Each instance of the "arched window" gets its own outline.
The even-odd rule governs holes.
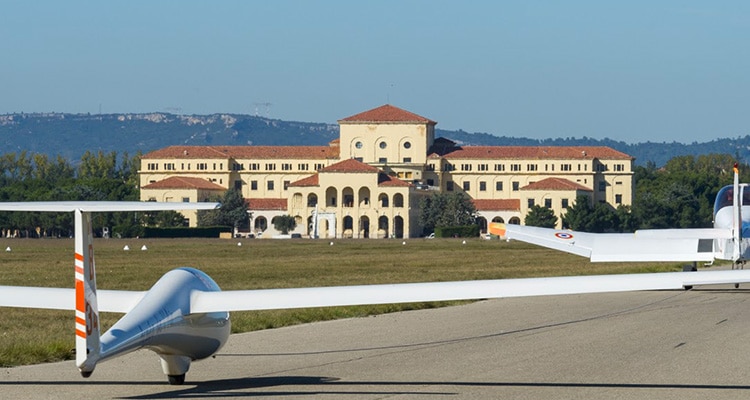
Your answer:
[[[480,232],[487,232],[488,225],[485,217],[477,217],[476,220],[476,222],[480,229]]]
[[[388,238],[389,236],[389,222],[387,217],[385,216],[381,216],[378,220],[378,237],[381,238]]]
[[[301,208],[303,205],[303,195],[300,193],[296,193],[293,195],[292,206],[294,208]]]
[[[310,193],[307,198],[307,207],[315,207],[318,203],[318,198],[316,194],[314,193]]]
[[[370,191],[368,187],[361,187],[358,192],[358,203],[360,208],[365,207],[369,207],[370,205]]]
[[[346,238],[352,238],[353,236],[353,218],[350,216],[345,216],[343,219],[343,237]]]
[[[389,199],[387,194],[383,193],[381,193],[378,197],[378,203],[380,207],[385,208],[389,207]]]
[[[346,187],[343,189],[342,196],[342,206],[345,207],[349,208],[354,206],[354,193],[352,188],[350,187]]]
[[[266,230],[268,226],[268,223],[266,218],[262,216],[260,216],[255,218],[254,223],[254,228],[257,232],[258,231],[262,232]]]
[[[326,191],[326,207],[336,207],[337,205],[337,191],[335,187],[328,187]]]
[[[394,195],[393,198],[394,207],[404,207],[404,198],[402,194],[398,193]]]
[[[395,216],[393,222],[393,233],[396,238],[403,238],[404,236],[404,222],[403,217],[399,216]]]
[[[369,238],[369,232],[370,226],[369,218],[366,216],[361,216],[359,224],[360,228],[360,232],[359,237],[362,238]]]

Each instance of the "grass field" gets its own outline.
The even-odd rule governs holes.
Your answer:
[[[167,271],[179,266],[193,266],[209,274],[224,290],[412,282],[490,279],[568,275],[652,272],[680,269],[674,264],[589,263],[587,259],[517,242],[475,239],[462,243],[462,239],[408,240],[404,246],[401,240],[336,240],[332,246],[328,240],[243,240],[240,247],[237,240],[204,239],[114,240],[95,241],[98,288],[104,289],[146,290]],[[0,367],[72,359],[74,316],[72,312],[3,308],[0,312]],[[0,284],[23,286],[73,287],[73,239],[0,239]],[[388,312],[446,305],[451,303],[366,306],[232,313],[233,333],[322,320],[364,316]],[[103,313],[100,320],[105,329],[118,319],[120,315]],[[122,250],[128,244],[130,251]],[[149,250],[139,250],[145,245]],[[11,247],[11,252],[1,250]]]

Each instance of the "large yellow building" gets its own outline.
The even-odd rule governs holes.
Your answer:
[[[355,238],[414,237],[423,234],[417,218],[419,199],[432,193],[463,191],[475,201],[481,228],[485,231],[488,221],[521,223],[531,206],[538,205],[550,208],[560,217],[579,195],[587,195],[591,202],[605,202],[614,206],[631,204],[633,193],[633,157],[607,147],[499,146],[461,146],[444,138],[435,138],[435,122],[389,104],[340,120],[340,138],[325,146],[172,146],[143,155],[140,172],[141,200],[176,201],[203,201],[230,188],[240,189],[252,212],[251,228],[255,234],[276,235],[272,222],[274,216],[290,214],[296,217],[298,223],[295,232],[306,236],[330,238],[351,237]],[[195,226],[196,216],[188,214],[189,223]]]

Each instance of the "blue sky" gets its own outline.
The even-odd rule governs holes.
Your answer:
[[[653,141],[693,142],[750,134],[750,2],[744,1],[453,1],[43,1],[0,1],[0,113],[49,111],[105,113],[165,111],[202,114],[219,112],[256,114],[287,120],[330,123],[387,102],[437,121],[439,128],[533,138],[582,137],[609,138],[628,142]]]

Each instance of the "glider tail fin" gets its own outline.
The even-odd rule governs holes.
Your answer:
[[[91,213],[75,210],[75,278],[76,314],[75,323],[76,345],[76,365],[84,378],[90,376],[95,367],[100,355],[100,341],[99,318],[96,290],[96,279],[93,246],[93,239]]]
[[[738,163],[735,163],[733,170],[734,175],[733,186],[733,191],[734,195],[733,202],[733,224],[732,228],[733,232],[733,261],[735,264],[741,262],[743,253],[742,245],[743,239],[743,229],[742,208],[744,197],[743,191],[746,189],[746,185],[739,185],[739,172]]]

